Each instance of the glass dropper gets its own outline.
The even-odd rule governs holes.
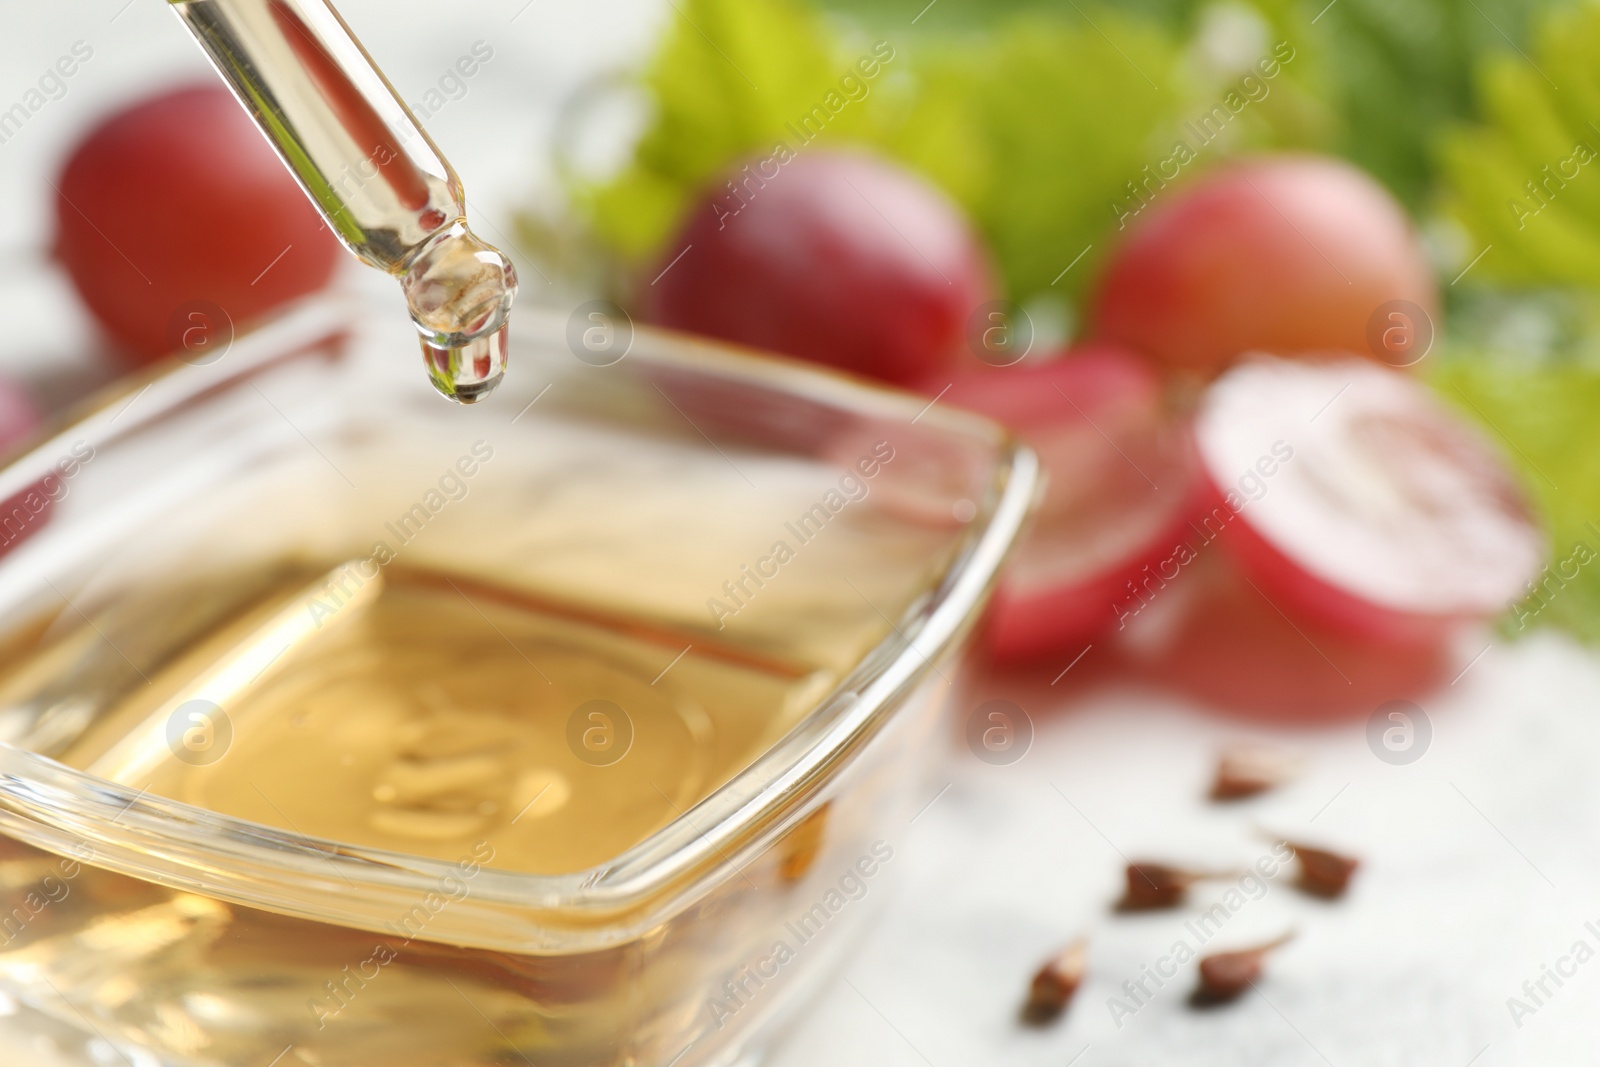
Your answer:
[[[397,277],[418,330],[430,379],[442,395],[461,403],[474,403],[492,391],[506,371],[508,314],[518,282],[508,257],[474,235],[466,224],[464,194],[457,175],[327,0],[174,0],[174,8],[342,242],[362,261]]]

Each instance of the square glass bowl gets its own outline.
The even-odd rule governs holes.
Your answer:
[[[593,315],[517,315],[517,363],[491,402],[459,409],[431,394],[400,311],[331,297],[302,305],[216,354],[132,381],[0,473],[0,1007],[47,1040],[98,1061],[189,1067],[583,1067],[744,1063],[829,970],[870,914],[942,739],[938,725],[963,644],[1024,521],[1038,479],[1035,459],[990,424],[926,401]]]

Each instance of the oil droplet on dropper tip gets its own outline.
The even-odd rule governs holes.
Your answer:
[[[438,392],[450,400],[463,404],[472,404],[485,397],[495,389],[504,376],[507,361],[509,324],[504,324],[492,333],[457,345],[450,344],[447,338],[424,333],[420,340],[423,354],[430,380]]]

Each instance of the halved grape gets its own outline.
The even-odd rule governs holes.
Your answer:
[[[1257,356],[1231,370],[1208,388],[1194,422],[1198,453],[1213,490],[1214,503],[1199,524],[1218,533],[1262,592],[1291,612],[1304,612],[1357,635],[1393,640],[1433,641],[1460,622],[1493,617],[1516,600],[1543,563],[1546,540],[1506,462],[1483,436],[1412,378],[1356,358],[1309,363]]]
[[[966,372],[951,381],[940,402],[984,414],[1004,424],[1038,452],[1049,479],[1030,532],[997,591],[987,630],[989,649],[998,662],[1014,662],[1079,651],[1085,642],[1117,622],[1117,606],[1127,599],[1128,582],[1175,551],[1194,506],[1197,477],[1184,428],[1166,409],[1158,376],[1143,360],[1115,346],[1098,345],[1073,349],[1057,360]]]
[[[1463,666],[1449,640],[1398,642],[1358,635],[1298,611],[1293,604],[1240,573],[1240,565],[1227,551],[1202,547],[1174,583],[1145,594],[1149,602],[1135,608],[1116,648],[1141,677],[1159,681],[1216,710],[1260,721],[1309,722],[1368,715],[1387,701],[1419,698],[1446,681]]]

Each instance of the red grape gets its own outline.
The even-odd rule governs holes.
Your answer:
[[[941,401],[992,417],[1010,428],[1039,453],[1049,481],[1030,533],[1016,555],[996,596],[987,631],[989,647],[997,662],[1015,662],[1082,650],[1083,643],[1117,622],[1117,606],[1127,599],[1126,586],[1148,565],[1158,565],[1182,538],[1194,506],[1197,479],[1186,437],[1165,410],[1159,379],[1146,362],[1120,348],[1098,345],[1072,350],[1058,360],[971,371],[957,375]]]
[[[237,326],[326,283],[340,256],[339,247],[299,187],[232,96],[219,85],[180,88],[137,104],[106,119],[75,148],[56,182],[56,253],[91,311],[132,362],[143,362],[182,347],[191,324],[223,329],[227,324],[213,321],[218,310]]]
[[[1182,188],[1160,191],[1131,225],[1105,270],[1089,309],[1095,336],[1142,350],[1168,365],[1209,375],[1220,371],[1241,354],[1259,349],[1286,356],[1335,350],[1370,354],[1395,366],[1420,360],[1431,340],[1436,301],[1434,283],[1422,249],[1400,205],[1370,177],[1344,162],[1311,156],[1257,158],[1227,167]]]
[[[989,262],[971,228],[950,201],[920,179],[887,162],[859,154],[807,150],[782,162],[759,160],[733,171],[704,192],[677,235],[667,244],[643,289],[643,313],[654,323],[793,356],[896,384],[911,384],[952,365],[959,356],[970,315],[992,295]]]

